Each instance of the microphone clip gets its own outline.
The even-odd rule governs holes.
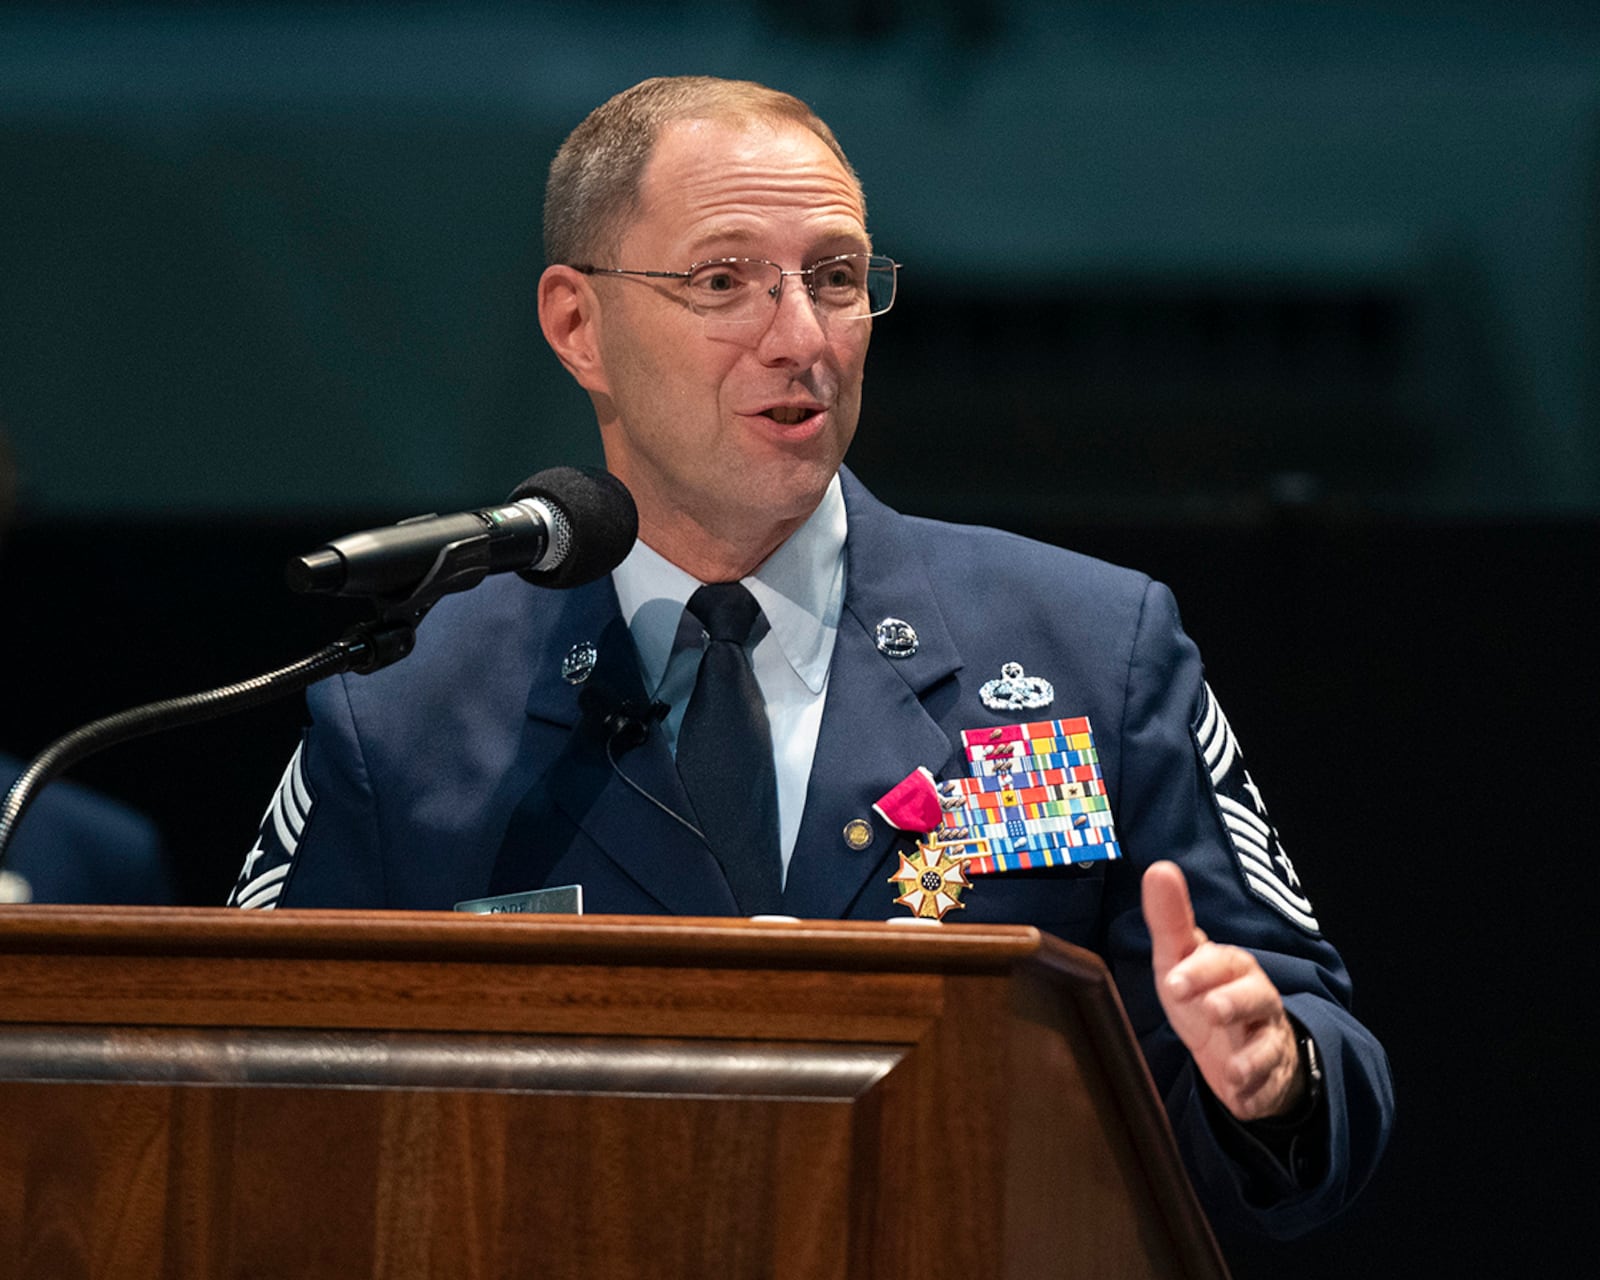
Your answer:
[[[596,725],[608,749],[623,753],[642,745],[648,738],[652,725],[664,720],[670,709],[667,703],[642,699],[620,699],[604,685],[591,684],[579,696],[579,706],[592,724]]]

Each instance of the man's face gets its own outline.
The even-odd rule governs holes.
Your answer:
[[[601,374],[596,396],[608,466],[629,486],[641,510],[641,537],[667,552],[696,529],[743,544],[788,532],[810,514],[840,464],[856,428],[871,320],[832,320],[825,329],[800,279],[787,277],[770,323],[737,341],[706,336],[702,319],[685,305],[676,282],[596,277]],[[640,209],[613,262],[599,264],[629,269],[681,271],[694,263],[725,257],[762,258],[793,271],[835,254],[870,250],[861,202],[852,178],[819,138],[798,126],[757,122],[747,127],[712,121],[683,121],[664,128],[642,178]]]

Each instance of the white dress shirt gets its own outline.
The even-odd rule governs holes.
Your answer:
[[[839,477],[835,475],[816,511],[755,572],[741,580],[759,603],[765,620],[755,623],[751,652],[754,673],[763,696],[772,737],[777,784],[780,846],[785,879],[797,838],[824,705],[828,675],[843,602],[847,519]],[[612,574],[622,613],[639,654],[644,686],[651,696],[672,708],[663,725],[672,753],[705,647],[702,626],[684,607],[701,582],[640,541]]]

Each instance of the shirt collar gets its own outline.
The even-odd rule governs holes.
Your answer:
[[[785,659],[813,694],[822,692],[843,603],[847,518],[839,476],[835,474],[816,510],[754,573],[741,579],[756,598]],[[639,654],[645,686],[653,691],[659,687],[674,649],[687,601],[701,583],[639,540],[612,575],[623,619],[628,625]]]

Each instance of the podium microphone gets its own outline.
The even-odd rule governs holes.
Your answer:
[[[625,558],[637,537],[637,510],[622,482],[601,470],[559,467],[536,473],[516,489],[507,505],[443,517],[429,516],[339,539],[289,563],[287,576],[294,589],[369,597],[378,617],[352,627],[335,642],[284,668],[222,688],[148,704],[92,722],[54,741],[32,761],[0,801],[0,870],[16,827],[38,790],[63,770],[101,749],[139,736],[215,718],[262,704],[341,672],[371,673],[411,653],[417,625],[443,594],[471,589],[489,573],[512,570],[535,585],[558,588],[578,586],[606,575]],[[637,716],[625,716],[612,731],[643,739],[649,725]]]
[[[448,515],[423,515],[393,525],[346,535],[289,562],[285,575],[295,591],[378,598],[412,595],[426,582],[446,591],[467,589],[490,573],[513,571],[536,585],[555,588],[576,587],[605,575],[627,555],[637,537],[637,512],[630,494],[619,480],[602,470],[562,466],[540,471],[517,487],[507,504]]]

